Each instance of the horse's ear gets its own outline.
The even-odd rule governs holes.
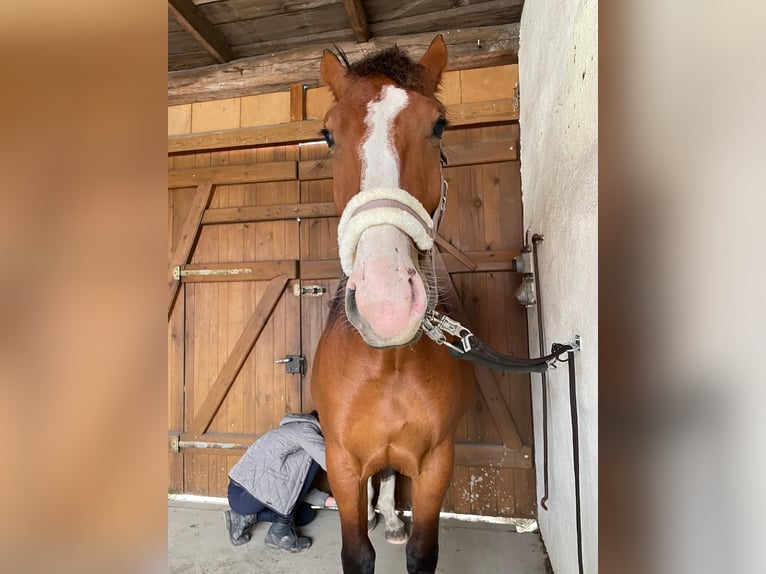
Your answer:
[[[442,35],[438,34],[431,43],[428,49],[421,59],[419,63],[425,70],[425,78],[430,89],[435,92],[438,86],[442,73],[446,67],[448,55],[447,48]]]
[[[346,75],[346,67],[340,62],[335,54],[330,50],[325,49],[323,53],[320,68],[320,74],[322,79],[330,88],[336,100],[340,100],[347,87],[349,81]]]

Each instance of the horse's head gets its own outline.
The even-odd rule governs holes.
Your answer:
[[[353,65],[343,65],[331,51],[325,51],[321,64],[321,76],[337,100],[326,115],[324,134],[333,156],[335,202],[342,215],[338,230],[340,257],[344,273],[348,276],[346,291],[346,315],[368,344],[374,347],[387,347],[407,344],[417,337],[425,312],[435,301],[419,263],[418,252],[432,248],[434,231],[431,216],[439,205],[441,194],[440,139],[445,126],[444,107],[434,95],[447,61],[446,46],[440,34],[434,41],[417,64],[396,47],[372,55]]]

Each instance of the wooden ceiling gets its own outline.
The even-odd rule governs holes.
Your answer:
[[[335,44],[344,50],[352,61],[369,52],[396,43],[408,49],[415,58],[420,56],[436,33],[443,33],[450,53],[449,70],[512,63],[517,62],[518,28],[524,0],[169,0],[168,37],[169,105],[284,90],[295,84],[313,87],[320,84],[318,76],[319,60],[323,50]]]

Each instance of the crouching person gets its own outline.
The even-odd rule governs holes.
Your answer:
[[[315,411],[310,414],[290,414],[281,420],[278,427],[260,437],[246,452],[229,472],[228,500],[231,510],[224,513],[225,520],[231,543],[238,546],[251,540],[250,531],[258,521],[272,523],[265,540],[267,545],[293,552],[300,552],[310,547],[312,540],[296,535],[295,526],[304,526],[314,519],[314,511],[311,506],[334,507],[335,501],[330,495],[310,487],[320,466],[326,470],[325,445],[317,415]]]

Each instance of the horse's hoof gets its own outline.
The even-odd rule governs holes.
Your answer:
[[[404,526],[396,530],[386,531],[385,534],[385,538],[388,543],[395,544],[403,544],[407,542],[408,538],[408,534]]]
[[[375,528],[377,524],[378,518],[377,514],[375,514],[372,519],[368,519],[368,532],[371,532]]]

